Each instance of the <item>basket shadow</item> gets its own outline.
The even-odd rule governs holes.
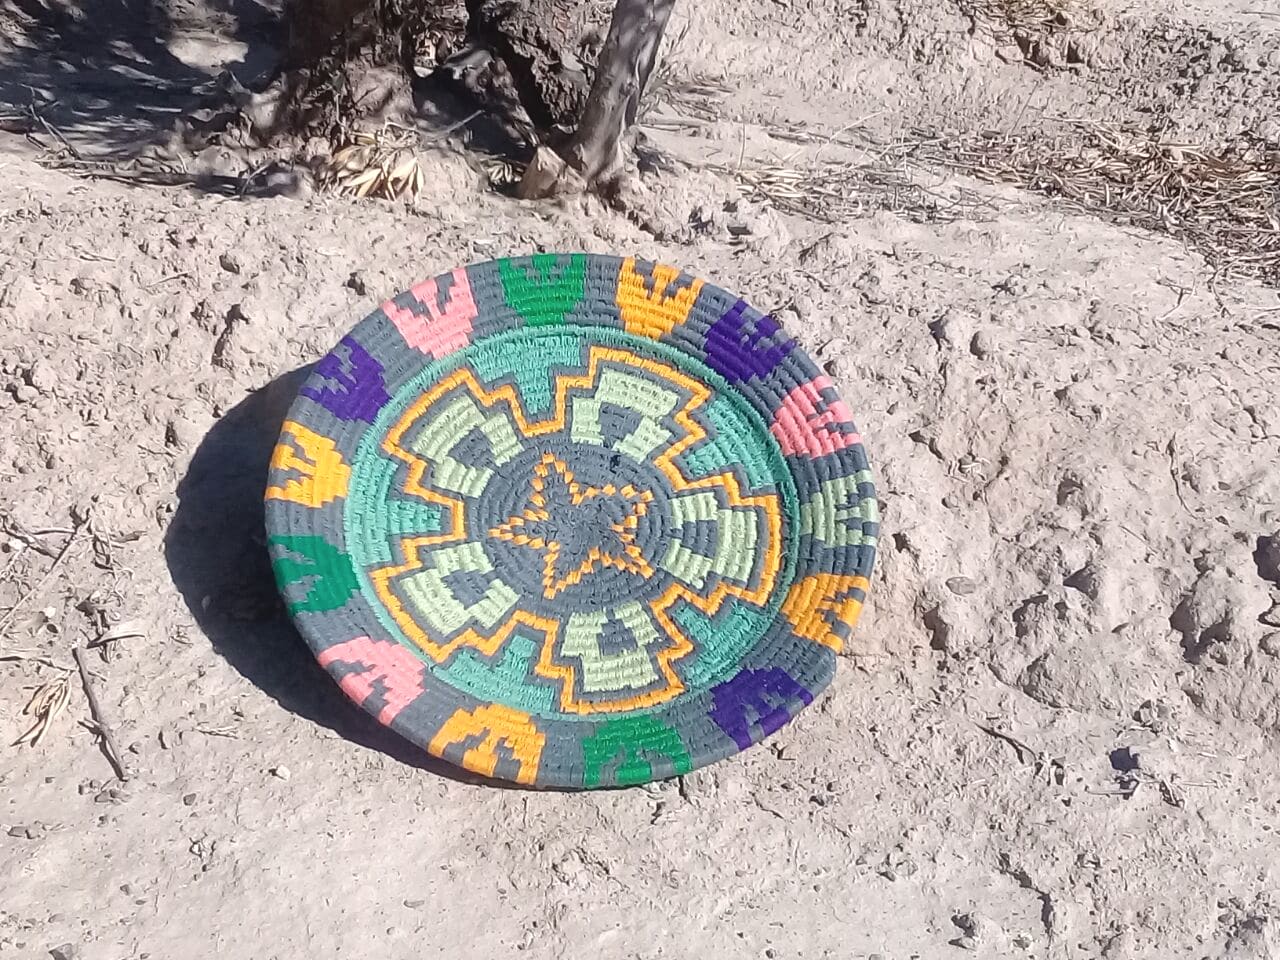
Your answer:
[[[348,699],[318,663],[284,611],[275,583],[265,539],[263,498],[271,455],[289,406],[310,370],[309,366],[288,372],[252,394],[221,418],[202,441],[177,489],[178,505],[164,540],[165,559],[173,582],[215,652],[283,708],[332,731],[350,742],[385,754],[402,763],[470,785],[517,786],[475,775],[437,758],[382,725]]]

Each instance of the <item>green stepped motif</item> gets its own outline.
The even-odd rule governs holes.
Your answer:
[[[662,757],[670,761],[674,775],[688,773],[692,768],[692,760],[678,733],[649,716],[639,715],[608,722],[602,725],[594,735],[584,740],[582,746],[585,767],[584,787],[601,786],[604,767],[622,757],[614,774],[614,782],[618,785],[642,784],[653,778],[653,757]]]
[[[301,599],[288,602],[289,613],[330,611],[344,606],[359,586],[350,558],[322,537],[280,535],[269,538],[269,545],[282,551],[272,561],[273,570],[279,582],[288,587],[295,584],[308,583]]]
[[[509,306],[519,311],[530,327],[563,324],[567,313],[581,302],[585,294],[586,260],[585,255],[572,255],[567,262],[553,254],[534,255],[525,265],[509,260],[499,261],[499,269],[505,298]]]

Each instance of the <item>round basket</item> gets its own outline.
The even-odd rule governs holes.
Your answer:
[[[669,266],[575,253],[480,263],[422,283],[377,309],[316,364],[284,422],[266,490],[268,540],[276,578],[298,630],[345,692],[383,723],[433,754],[481,775],[534,785],[572,789],[631,784],[678,775],[747,748],[787,723],[826,687],[865,598],[879,531],[874,488],[858,432],[830,382],[776,322],[733,295]]]

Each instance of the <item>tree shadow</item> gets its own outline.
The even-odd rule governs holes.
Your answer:
[[[245,82],[269,68],[277,58],[276,39],[279,23],[273,0],[210,0],[203,21],[175,22],[161,0],[0,0],[0,101],[19,111],[31,110],[83,154],[104,157],[124,154],[171,129],[176,119],[190,112],[216,90],[216,77],[226,69]],[[49,145],[50,131],[39,122],[31,129]]]
[[[500,93],[466,80],[451,78],[445,70],[413,79],[413,98],[416,115],[415,126],[427,141],[456,135],[465,141],[471,152],[504,160],[523,166],[533,153],[534,143],[527,126],[518,119],[518,105]]]
[[[212,647],[242,675],[287,710],[331,730],[353,743],[385,754],[402,763],[472,785],[515,786],[477,776],[434,757],[387,728],[346,698],[332,678],[321,668],[287,616],[279,599],[265,540],[263,498],[271,455],[289,406],[310,371],[309,365],[284,375],[247,397],[215,424],[199,446],[177,491],[178,506],[164,538],[165,558],[174,583]]]
[[[0,0],[0,130],[27,134],[37,145],[54,150],[68,146],[75,160],[112,162],[132,159],[149,145],[167,143],[182,129],[198,143],[234,119],[238,110],[226,73],[248,90],[265,90],[279,68],[284,40],[278,0],[206,0],[177,19],[170,11],[183,9],[173,0]],[[473,152],[522,166],[532,152],[532,141],[515,117],[516,105],[474,76],[458,77],[439,71],[410,78],[413,115],[400,119],[416,128],[426,145],[454,138],[464,141]],[[220,171],[143,170],[120,175],[121,181],[134,186],[183,186],[224,196],[251,197],[277,194],[260,169],[247,178]],[[110,168],[93,172],[97,176],[112,176]]]

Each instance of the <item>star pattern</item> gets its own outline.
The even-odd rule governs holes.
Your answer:
[[[552,454],[546,454],[534,469],[525,509],[489,530],[489,536],[537,551],[543,556],[543,597],[550,600],[600,567],[612,567],[650,578],[654,572],[636,542],[636,530],[654,495],[631,484],[619,487],[609,483],[599,487],[579,484],[567,464]]]
[[[783,516],[778,491],[743,486],[736,470],[686,464],[683,457],[713,435],[706,410],[711,388],[670,365],[611,346],[591,345],[581,368],[555,371],[547,417],[531,417],[515,384],[488,385],[471,367],[461,367],[419,396],[387,431],[380,450],[406,467],[397,482],[405,497],[421,499],[440,512],[431,529],[404,529],[393,544],[391,561],[380,560],[369,573],[375,593],[396,625],[445,673],[471,669],[472,655],[456,656],[464,647],[494,659],[516,634],[539,641],[533,674],[558,684],[558,710],[572,714],[620,713],[670,701],[687,689],[676,663],[694,652],[706,620],[734,616],[741,604],[763,608],[782,574]],[[601,455],[649,465],[655,481],[601,472]],[[485,517],[474,529],[467,517]],[[744,627],[743,643],[756,634]]]

